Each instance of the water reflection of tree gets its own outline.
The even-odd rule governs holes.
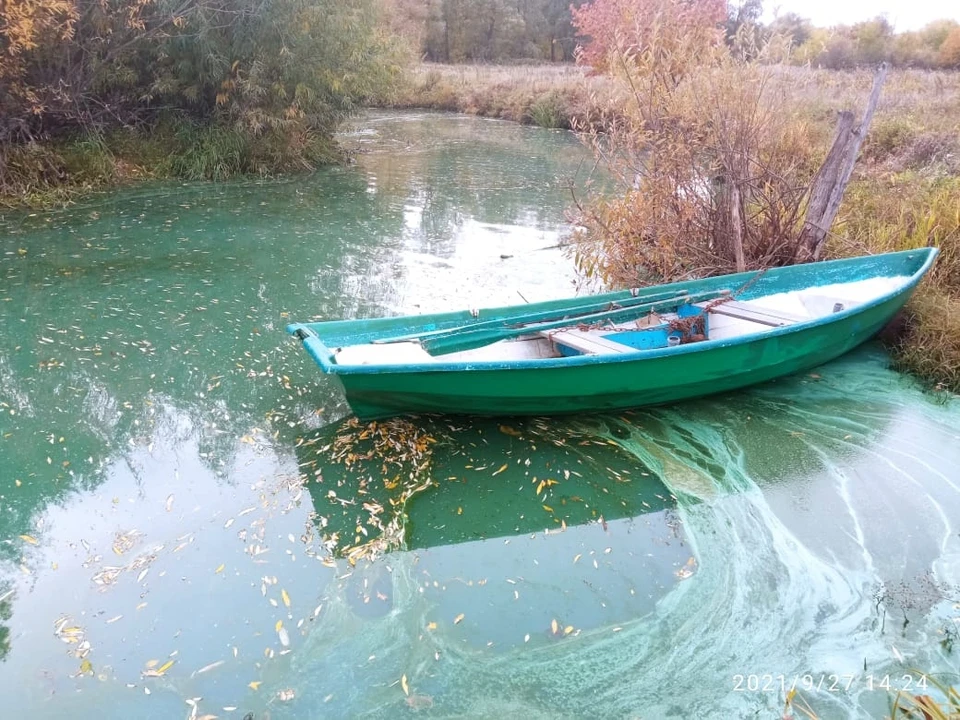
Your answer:
[[[377,254],[379,238],[398,235],[398,228],[376,225],[358,231],[364,223],[382,223],[359,175],[338,170],[302,185],[240,185],[121,199],[52,216],[38,228],[28,217],[0,241],[0,325],[6,335],[0,351],[0,411],[4,420],[0,437],[0,492],[6,496],[0,536],[28,533],[36,513],[74,490],[99,484],[110,465],[145,449],[158,433],[175,441],[184,432],[198,441],[203,461],[219,475],[237,450],[239,439],[268,415],[284,427],[320,405],[324,394],[308,395],[324,384],[310,361],[282,331],[289,319],[329,308],[330,317],[339,315],[345,288],[340,273],[328,273],[321,288],[311,284],[320,267],[339,268],[347,257],[358,275],[390,253]],[[361,298],[357,313],[374,314],[381,298]],[[340,217],[339,228],[324,220],[332,204]],[[15,553],[6,544],[0,555]]]
[[[5,661],[8,654],[11,648],[10,629],[6,623],[12,618],[12,591],[8,584],[0,583],[0,662]]]
[[[360,160],[377,192],[402,203],[395,208],[400,221],[405,206],[422,210],[416,227],[407,226],[405,237],[407,249],[445,256],[453,253],[456,232],[466,218],[493,224],[535,225],[544,228],[556,228],[562,224],[568,197],[557,188],[557,179],[571,177],[577,173],[584,153],[571,135],[495,122],[439,115],[415,127],[413,123],[374,123],[382,132],[381,141],[389,148],[394,133],[402,133],[403,140],[408,143],[408,153],[376,152],[363,155]]]

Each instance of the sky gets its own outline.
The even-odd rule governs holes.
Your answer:
[[[780,14],[792,12],[812,20],[814,25],[823,27],[841,24],[851,24],[870,19],[882,14],[892,23],[897,31],[914,30],[936,19],[948,18],[960,21],[960,0],[764,0],[764,20],[769,21],[779,9]]]

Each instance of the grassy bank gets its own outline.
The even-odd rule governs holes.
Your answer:
[[[568,64],[499,66],[493,65],[457,65],[423,64],[412,69],[395,91],[384,100],[384,106],[400,109],[428,109],[458,112],[502,119],[549,128],[570,128],[576,122],[591,123],[598,117],[614,92],[613,85],[600,76],[590,76],[580,67]]]
[[[5,182],[0,193],[0,207],[27,207],[38,209],[68,202],[87,193],[146,179],[221,180],[244,175],[271,175],[284,172],[309,170],[319,165],[337,161],[342,156],[333,138],[319,135],[265,134],[255,138],[247,134],[180,120],[167,120],[148,130],[116,130],[100,135],[76,135],[42,143],[34,143],[4,148]]]

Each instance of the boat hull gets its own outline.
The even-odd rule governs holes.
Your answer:
[[[504,415],[545,415],[608,411],[662,404],[734,390],[809,369],[839,357],[873,337],[905,303],[905,298],[890,302],[836,325],[817,327],[788,336],[758,337],[749,342],[679,355],[612,361],[602,364],[536,369],[471,370],[465,379],[443,371],[338,376],[352,410],[362,419],[373,419],[405,413],[443,413],[495,416]]]
[[[815,367],[838,357],[870,339],[885,326],[905,304],[937,253],[932,248],[863,259],[861,266],[852,261],[817,264],[828,281],[845,276],[866,277],[879,258],[894,259],[885,273],[910,275],[912,280],[896,291],[856,309],[825,318],[742,338],[694,343],[673,348],[611,356],[523,362],[419,365],[406,368],[398,365],[339,372],[326,360],[326,345],[304,343],[322,368],[337,375],[353,411],[363,420],[408,413],[444,413],[494,416],[567,414],[609,411],[660,404],[731,391]],[[813,265],[781,269],[762,280],[776,289],[798,286],[815,271]],[[714,278],[689,287],[708,287],[724,280]],[[353,323],[388,322],[403,327],[403,318]],[[441,326],[450,315],[436,316],[434,325]]]

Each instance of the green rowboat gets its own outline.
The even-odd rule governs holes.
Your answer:
[[[876,334],[902,307],[936,258],[937,249],[927,248],[895,253],[800,265],[519,306],[413,316],[293,324],[288,327],[323,371],[338,377],[352,410],[363,420],[408,413],[444,413],[486,415],[542,415],[616,410],[665,403],[732,390],[817,366],[851,350]]]

